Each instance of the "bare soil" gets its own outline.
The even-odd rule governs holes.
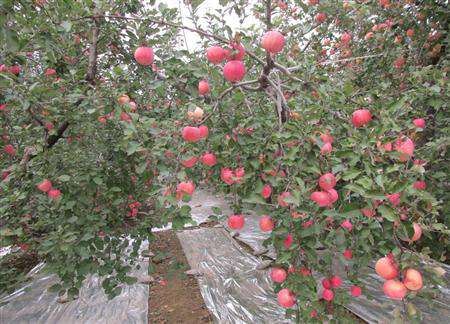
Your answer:
[[[205,304],[200,292],[197,279],[190,275],[186,275],[184,272],[190,269],[187,261],[179,241],[174,231],[170,230],[171,231],[157,232],[153,241],[150,245],[150,251],[159,251],[152,259],[154,268],[152,274],[155,280],[150,286],[149,291],[149,323],[162,323],[173,324],[177,323],[192,324],[212,323],[212,318]]]

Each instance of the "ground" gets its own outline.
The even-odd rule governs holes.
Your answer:
[[[197,280],[194,276],[186,275],[185,271],[190,269],[187,261],[179,241],[174,231],[155,232],[155,239],[150,245],[150,251],[160,251],[153,258],[155,268],[152,274],[155,280],[150,286],[149,297],[149,323],[174,323],[193,324],[212,323],[212,318],[207,308],[201,295]]]

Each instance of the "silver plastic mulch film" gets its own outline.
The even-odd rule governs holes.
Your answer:
[[[260,216],[250,213],[245,215],[245,225],[238,235],[232,237],[219,229],[215,228],[205,228],[197,230],[179,232],[178,236],[189,263],[191,267],[207,274],[199,277],[200,288],[206,304],[215,317],[217,323],[281,323],[284,316],[284,310],[278,306],[270,281],[267,270],[256,270],[264,261],[241,248],[234,240],[238,240],[250,247],[257,254],[264,249],[262,243],[269,235],[260,231],[258,224]],[[363,278],[365,294],[370,295],[370,300],[363,295],[357,298],[352,298],[347,308],[362,319],[369,323],[388,323],[392,321],[395,307],[402,306],[402,302],[389,299],[384,295],[382,287],[384,282],[375,272],[373,268],[367,268]],[[424,316],[424,321],[428,323],[450,323],[450,291],[449,287],[450,279],[450,267],[441,263],[434,263],[446,271],[447,287],[439,287],[440,292],[436,299],[429,302],[421,298],[415,298],[414,303]],[[212,214],[212,206],[220,207],[225,215],[230,215],[231,211],[223,197],[206,190],[199,190],[194,196],[191,204],[193,215],[206,214]],[[337,272],[343,279],[343,289],[348,290],[351,284],[346,278],[341,265],[335,264]],[[274,258],[275,254],[274,250],[269,248],[265,255]],[[313,273],[317,280],[321,280],[321,274]],[[197,221],[201,221],[202,217],[198,217]]]
[[[284,311],[277,303],[268,274],[268,270],[255,270],[261,261],[248,253],[233,240],[227,231],[222,228],[202,228],[193,230],[181,231],[177,233],[185,254],[191,267],[200,273],[198,279],[201,292],[206,305],[218,323],[289,323],[285,319]]]
[[[80,290],[79,298],[73,301],[62,303],[58,301],[58,294],[49,292],[48,288],[58,282],[57,275],[46,275],[44,263],[40,263],[29,272],[30,282],[20,289],[9,295],[0,298],[0,304],[7,303],[0,307],[0,323],[29,324],[52,324],[56,323],[73,324],[129,323],[133,324],[147,323],[148,309],[148,285],[140,283],[129,285],[123,285],[121,294],[112,300],[108,300],[101,286],[101,281],[98,276],[88,276]],[[141,267],[138,271],[136,268],[131,275],[140,279],[147,278],[148,260],[142,259],[139,263]],[[148,248],[148,242],[142,244],[142,249]]]

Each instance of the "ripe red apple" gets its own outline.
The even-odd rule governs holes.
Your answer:
[[[208,93],[209,93],[210,89],[209,84],[206,80],[203,80],[199,82],[198,87],[198,91],[200,95],[204,95]]]
[[[56,199],[61,196],[61,194],[60,190],[56,189],[50,189],[48,192],[48,197],[51,199]]]
[[[333,288],[337,288],[341,286],[342,282],[341,278],[338,276],[332,276],[334,277],[330,278],[331,287]]]
[[[367,41],[374,37],[374,33],[373,32],[369,32],[365,35],[364,39]]]
[[[213,46],[207,50],[207,58],[211,63],[215,64],[219,64],[223,61],[225,57],[225,53],[223,49],[221,47],[217,46]]]
[[[201,139],[208,137],[209,133],[209,130],[207,126],[203,125],[202,125],[198,127],[200,138]]]
[[[359,297],[362,293],[362,289],[359,287],[355,285],[352,285],[350,289],[351,295],[355,297]]]
[[[332,144],[330,143],[324,143],[322,147],[321,148],[321,155],[323,155],[330,154],[332,150]]]
[[[194,192],[195,190],[195,186],[192,181],[187,181],[189,182],[180,182],[177,187],[177,192],[181,193],[185,193],[191,196]]]
[[[272,268],[270,272],[270,276],[272,281],[278,283],[282,283],[286,280],[287,276],[287,274],[285,270],[281,268]]]
[[[230,185],[234,183],[233,176],[233,172],[231,169],[227,168],[222,168],[221,171],[221,178],[225,183]]]
[[[290,248],[293,243],[294,239],[293,240],[293,235],[290,233],[289,233],[283,243],[286,249]]]
[[[400,139],[400,138],[396,141],[395,146],[396,151],[402,153],[400,160],[404,162],[406,161],[414,155],[414,147],[415,149],[414,143],[410,138],[406,137],[407,138]]]
[[[331,283],[329,279],[325,278],[321,281],[323,288],[327,289],[331,289],[332,285],[331,287]]]
[[[383,286],[383,290],[386,296],[392,299],[397,300],[401,300],[405,297],[407,293],[407,289],[403,283],[397,280],[392,280],[392,279],[386,281]]]
[[[409,242],[413,242],[419,240],[421,238],[422,234],[422,230],[421,226],[417,223],[413,223],[413,227],[414,231],[413,237],[410,239],[409,238],[403,239],[402,237],[402,240]]]
[[[277,295],[278,302],[280,305],[281,306],[285,308],[289,308],[293,306],[295,303],[295,297],[293,293],[288,288],[284,288],[279,291]]]
[[[246,71],[245,66],[242,61],[234,60],[227,63],[226,63],[223,69],[223,73],[224,77],[227,81],[232,82],[232,83],[237,82],[243,79],[245,75]]]
[[[259,224],[260,228],[263,232],[267,232],[272,231],[274,227],[274,223],[269,215],[265,215],[260,219]]]
[[[130,97],[127,95],[125,94],[121,96],[118,99],[118,101],[119,105],[123,105],[123,104],[131,102],[130,101]]]
[[[346,229],[351,232],[353,227],[352,223],[350,222],[352,221],[346,220],[345,221],[341,223],[341,227],[345,228]]]
[[[401,193],[396,193],[394,194],[387,194],[385,195],[388,199],[390,202],[394,207],[400,204],[401,200]]]
[[[283,49],[285,42],[285,40],[284,35],[277,31],[268,31],[263,35],[261,43],[261,46],[267,51],[274,54],[279,53]]]
[[[311,6],[317,5],[319,2],[319,0],[308,0],[308,4]]]
[[[426,182],[424,181],[417,181],[413,184],[413,188],[419,190],[425,190],[426,188]]]
[[[272,193],[272,189],[270,185],[269,184],[265,184],[267,185],[264,185],[262,189],[261,194],[264,199],[266,199],[270,197]]]
[[[182,131],[182,136],[185,141],[190,142],[197,142],[201,137],[199,128],[190,126],[186,126],[188,127],[184,127]]]
[[[182,160],[181,163],[184,167],[189,168],[193,167],[196,163],[198,159],[196,158],[198,157],[193,157],[187,160]]]
[[[341,35],[341,40],[343,43],[347,43],[351,41],[352,37],[351,34],[350,34],[346,32],[345,33]]]
[[[129,114],[125,112],[121,112],[120,119],[122,121],[131,122],[131,120],[132,120],[130,115]]]
[[[412,37],[414,34],[414,29],[411,29],[411,28],[407,30],[406,33],[408,37]]]
[[[394,260],[392,258],[388,257],[385,257],[381,258],[376,262],[375,267],[376,273],[380,276],[385,279],[393,279],[397,277],[398,275],[398,267]]]
[[[130,107],[130,112],[134,112],[132,113],[136,112],[137,108],[137,104],[133,101],[129,101],[131,102],[128,102],[128,104]]]
[[[410,290],[416,291],[421,289],[423,285],[422,278],[422,276],[420,272],[414,269],[407,269],[404,274],[403,284]]]
[[[330,189],[326,191],[329,196],[330,202],[328,206],[331,207],[332,205],[333,204],[338,200],[339,196],[336,190],[334,189]]]
[[[235,230],[239,230],[243,228],[244,226],[245,220],[243,215],[233,215],[228,218],[228,225],[231,229]]]
[[[4,147],[4,152],[9,155],[11,156],[15,156],[16,154],[16,152],[13,146],[14,145],[9,144]]]
[[[212,153],[205,153],[202,157],[201,159],[204,164],[211,167],[215,165],[216,165],[217,161],[216,156]]]
[[[334,294],[332,290],[326,289],[322,292],[322,298],[327,301],[332,301],[334,298]]]
[[[328,143],[332,144],[334,140],[333,136],[331,136],[329,131],[327,129],[326,133],[320,133],[320,137],[323,143]]]
[[[316,21],[320,24],[324,22],[326,20],[327,16],[325,13],[318,13],[315,17]]]
[[[142,65],[147,66],[151,65],[153,62],[154,58],[153,49],[149,47],[141,47],[137,48],[134,54],[134,56],[137,62]]]
[[[278,196],[277,201],[279,206],[285,207],[289,205],[289,203],[284,200],[286,198],[291,196],[291,193],[289,192],[283,192]]]
[[[47,76],[50,76],[56,74],[56,70],[52,68],[48,68],[50,69],[46,69],[45,73],[43,73]]]
[[[333,188],[336,184],[336,180],[333,174],[331,173],[326,173],[320,177],[318,183],[321,189],[322,188],[324,190],[329,190]]]
[[[42,182],[37,185],[37,187],[40,191],[45,192],[47,192],[51,190],[52,188],[52,184],[48,179],[44,179]]]
[[[242,44],[235,43],[231,43],[230,46],[231,46],[231,50],[225,49],[224,51],[225,55],[225,59],[228,61],[234,61],[232,60],[242,61],[244,57],[246,52],[245,49]],[[232,52],[237,52],[233,54]]]
[[[330,195],[326,192],[320,191],[316,191],[311,194],[310,199],[316,203],[319,207],[325,207],[330,205],[331,203]]]
[[[21,67],[17,65],[16,65],[9,67],[9,72],[16,75],[19,75],[21,71]]]
[[[414,125],[418,128],[423,128],[421,129],[425,128],[425,120],[422,118],[418,118],[413,120]]]
[[[372,116],[369,110],[365,109],[361,109],[354,111],[352,117],[352,122],[355,127],[361,127],[367,125],[367,124],[372,118]]]
[[[345,259],[350,260],[353,258],[352,250],[351,249],[347,249],[342,253]]]

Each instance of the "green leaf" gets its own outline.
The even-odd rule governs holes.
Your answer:
[[[393,209],[391,207],[384,205],[382,205],[378,207],[378,210],[382,216],[382,217],[391,222],[398,221],[398,217],[395,213]]]

